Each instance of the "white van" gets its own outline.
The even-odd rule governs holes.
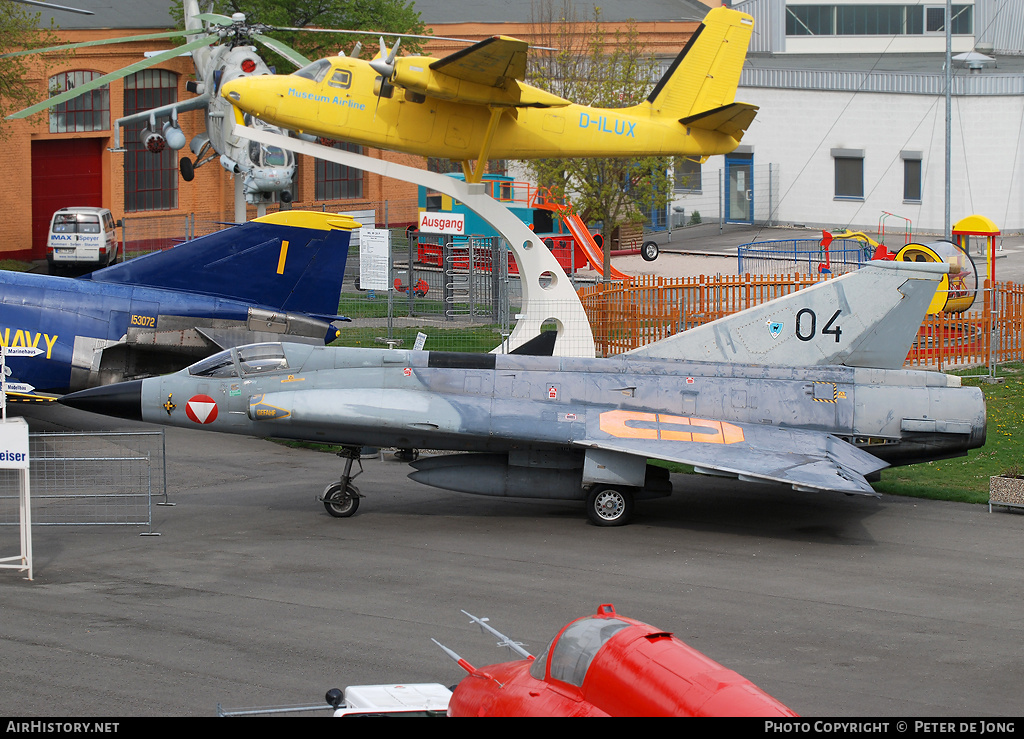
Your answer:
[[[47,259],[50,266],[88,264],[103,267],[116,263],[121,255],[120,246],[115,234],[115,222],[109,209],[93,207],[71,207],[58,210],[52,217],[47,244]]]

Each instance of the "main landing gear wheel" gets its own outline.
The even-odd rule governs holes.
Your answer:
[[[359,504],[359,490],[350,483],[343,489],[341,482],[334,482],[326,488],[323,495],[324,507],[331,516],[341,518],[351,517],[357,511]]]
[[[659,254],[659,247],[657,243],[653,241],[648,241],[643,243],[640,252],[643,259],[648,262],[656,260]]]
[[[179,169],[182,179],[187,182],[190,182],[194,180],[194,163],[187,157],[182,157],[179,161]]]
[[[419,451],[416,449],[407,448],[397,449],[394,455],[397,460],[405,462],[411,462],[416,460],[419,455]]]
[[[599,485],[593,487],[588,494],[586,502],[587,516],[594,525],[603,527],[624,525],[630,521],[633,509],[633,496],[630,491],[614,486]]]

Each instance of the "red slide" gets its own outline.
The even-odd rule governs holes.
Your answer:
[[[581,247],[592,266],[603,277],[603,251],[597,244],[586,225],[578,215],[573,214],[564,217],[564,221],[577,243]],[[628,280],[628,276],[611,265],[611,279]]]

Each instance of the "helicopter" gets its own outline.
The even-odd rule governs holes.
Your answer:
[[[186,43],[100,77],[13,114],[9,118],[23,118],[180,55],[191,53],[197,78],[185,85],[196,97],[120,118],[115,123],[114,152],[123,152],[120,127],[144,122],[139,140],[146,150],[157,155],[166,149],[181,150],[188,144],[194,159],[185,156],[178,159],[182,180],[192,181],[197,168],[215,161],[235,176],[235,220],[245,221],[245,203],[263,206],[275,196],[282,202],[291,202],[296,162],[294,154],[282,148],[258,144],[236,136],[232,131],[237,122],[279,133],[283,130],[246,116],[237,117],[234,107],[219,94],[222,83],[248,76],[271,75],[272,71],[256,51],[254,43],[264,44],[300,68],[310,61],[289,46],[263,35],[270,27],[248,22],[244,14],[237,13],[230,17],[211,13],[200,13],[197,0],[183,0],[185,30],[147,34],[64,45],[14,53],[18,55],[79,48],[89,46],[185,36]],[[179,115],[190,110],[205,110],[205,128],[188,141],[178,122]]]

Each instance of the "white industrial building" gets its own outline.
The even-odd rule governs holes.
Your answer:
[[[755,17],[755,33],[736,99],[761,106],[758,115],[735,154],[710,159],[696,172],[678,179],[673,221],[678,226],[698,210],[703,221],[797,224],[827,228],[876,229],[883,211],[911,219],[915,232],[943,233],[945,210],[945,3],[901,0],[849,0],[827,3],[804,0],[745,0],[732,6]],[[976,213],[990,217],[1005,233],[1024,231],[1024,4],[1016,0],[961,0],[952,6],[952,55],[971,55],[953,63],[951,147],[951,221]]]

